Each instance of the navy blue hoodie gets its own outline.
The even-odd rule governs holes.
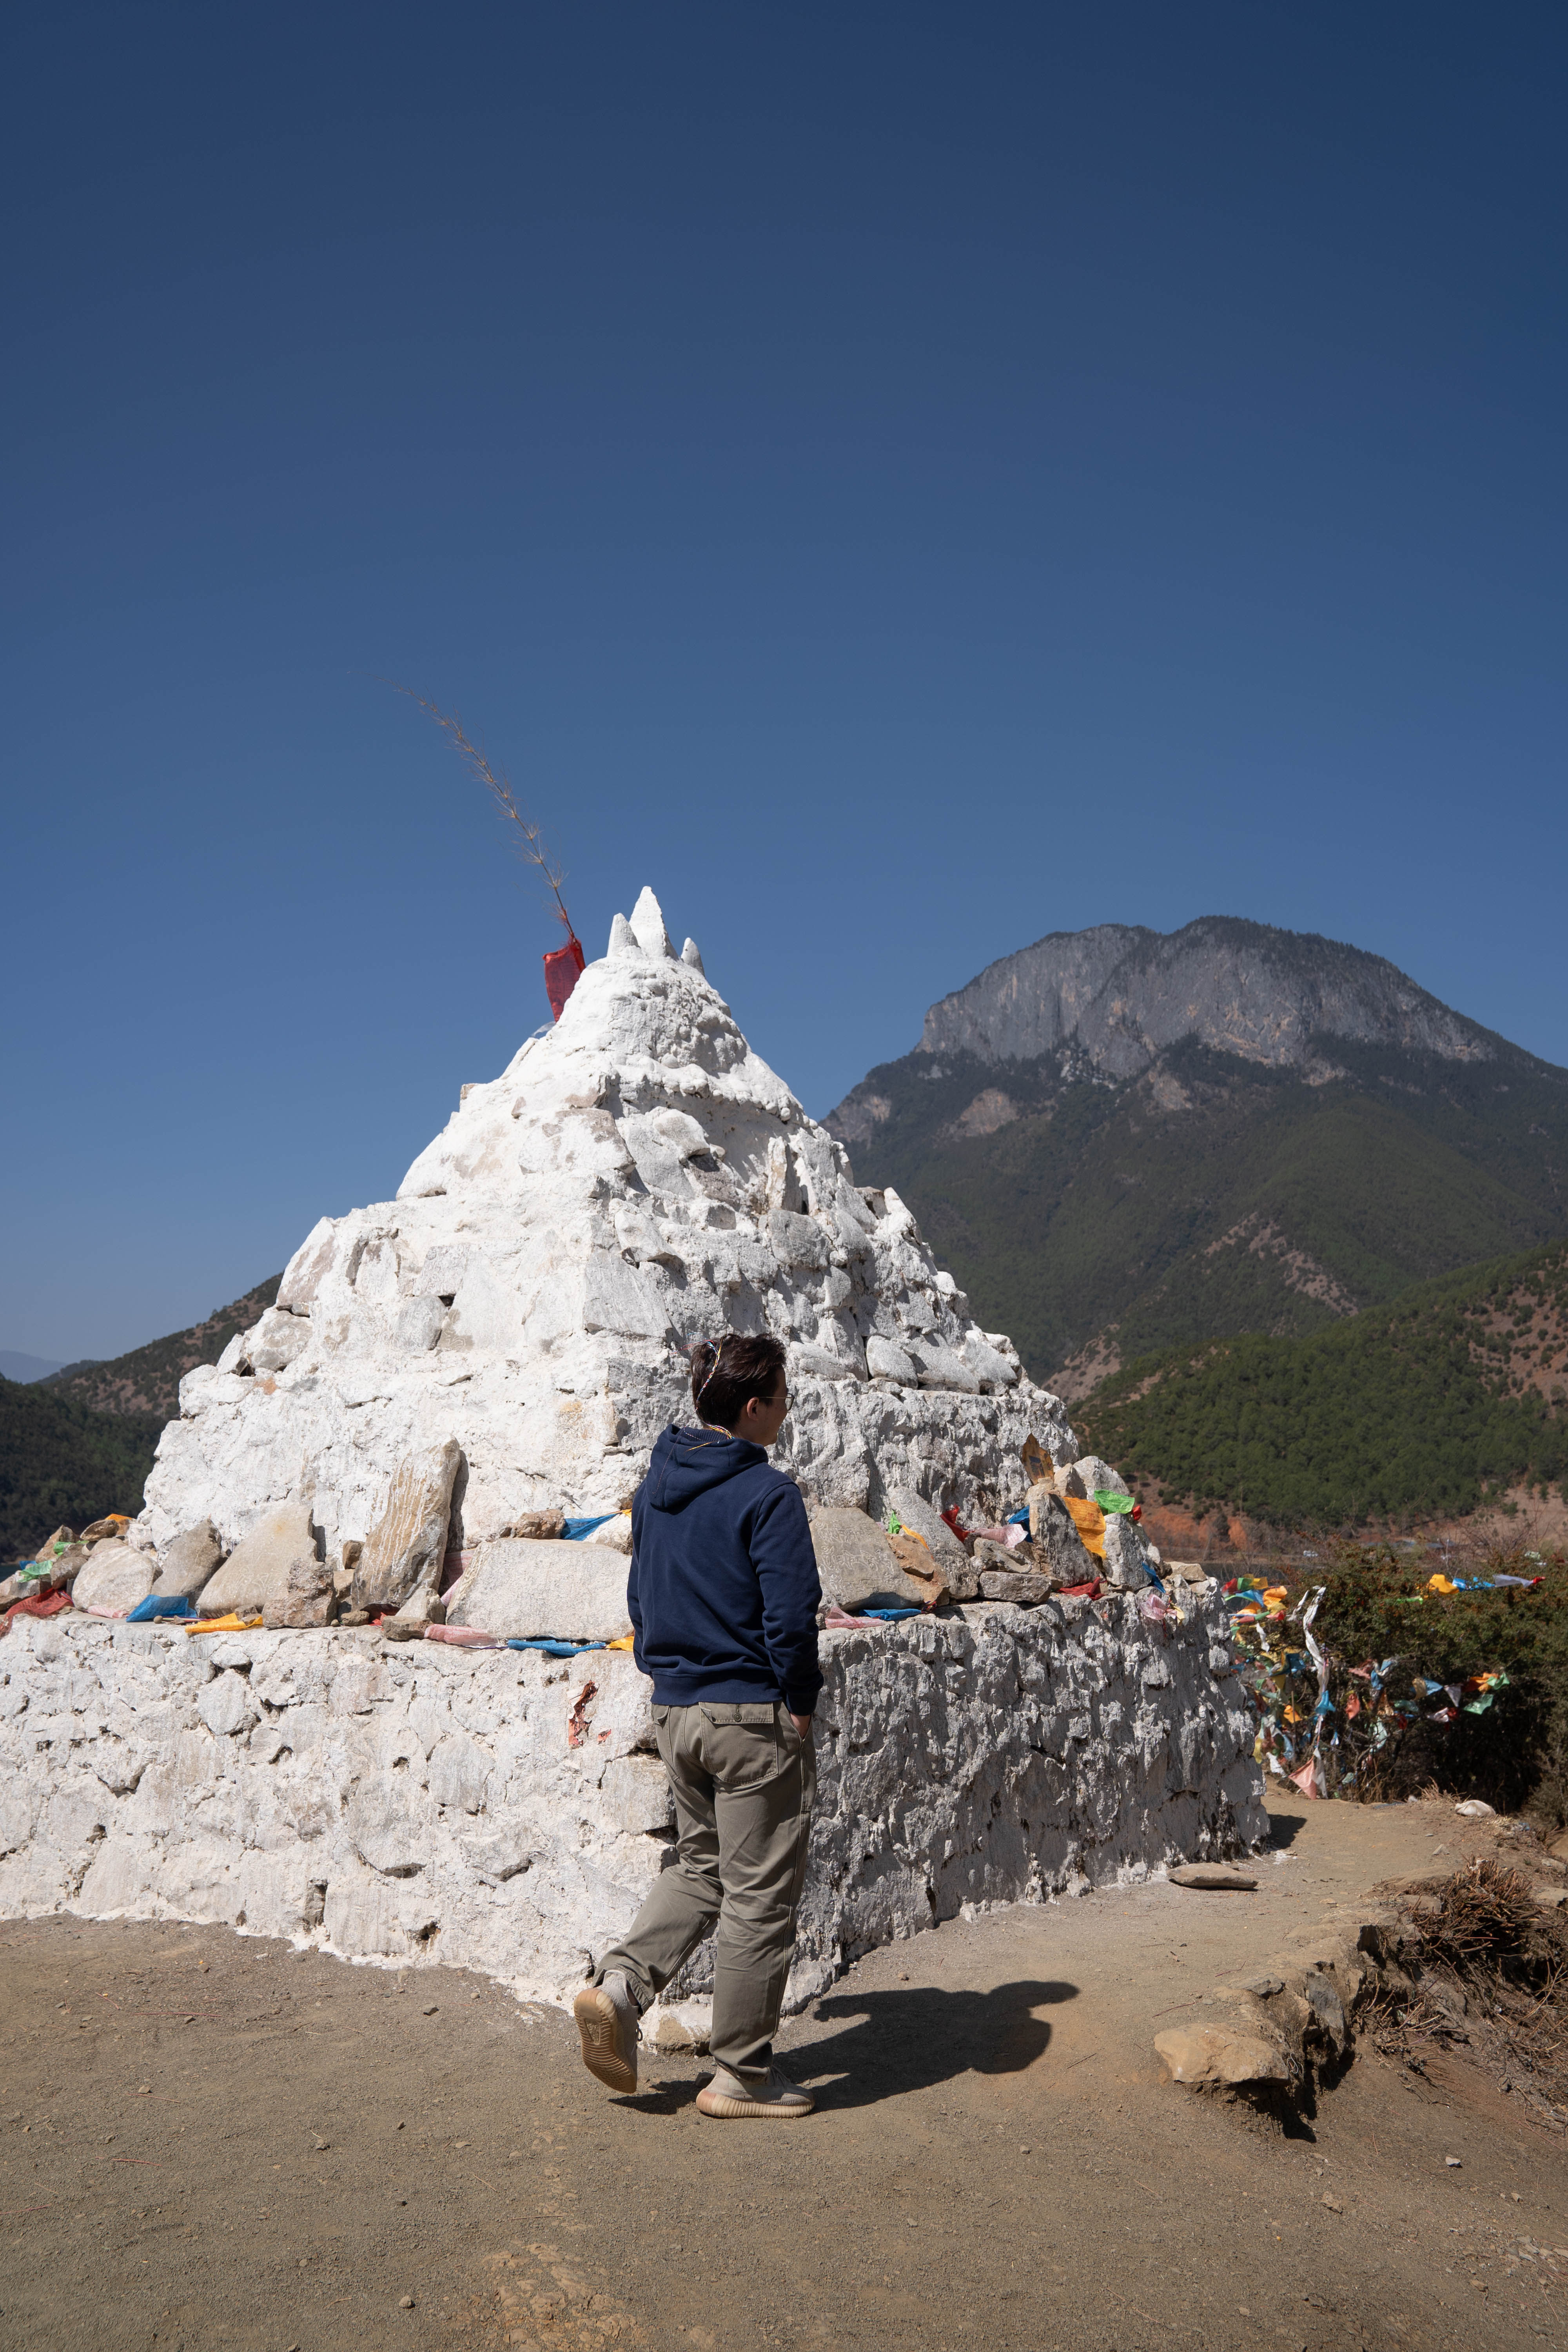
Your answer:
[[[665,1705],[782,1700],[794,1714],[810,1715],[821,1688],[816,1617],[822,1595],[805,1504],[796,1485],[771,1465],[763,1448],[721,1432],[670,1426],[660,1436],[632,1507],[633,1549],[627,1596],[637,1664],[653,1680],[655,1702]]]

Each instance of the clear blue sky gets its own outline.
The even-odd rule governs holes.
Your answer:
[[[0,1345],[53,1357],[113,1353],[193,1319],[277,1268],[319,1213],[389,1195],[467,1079],[491,1076],[540,1019],[550,919],[477,789],[387,674],[459,710],[547,826],[589,951],[649,880],[762,1050],[816,1113],[916,1037],[926,1003],[1042,932],[1120,918],[1168,929],[1212,910],[1321,931],[1385,953],[1444,999],[1556,1062],[1568,1062],[1564,873],[1564,13],[1560,5],[948,5],[681,0],[248,7],[55,1],[6,15],[5,477],[5,1238]]]

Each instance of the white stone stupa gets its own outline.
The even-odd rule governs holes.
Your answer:
[[[62,1615],[17,1618],[0,1654],[0,1914],[209,1919],[361,1960],[479,1969],[531,1996],[567,2000],[673,1858],[673,1811],[644,1678],[616,1637],[626,1613],[625,1520],[576,1541],[516,1536],[530,1513],[617,1514],[663,1425],[691,1413],[685,1341],[772,1330],[788,1344],[792,1408],[778,1454],[814,1503],[819,1556],[859,1532],[872,1584],[897,1573],[883,1507],[966,1561],[931,1506],[980,1520],[1023,1496],[1025,1440],[1079,1463],[1060,1404],[1026,1381],[1009,1340],[979,1330],[894,1194],[857,1188],[843,1151],[748,1046],[689,942],[677,958],[647,890],[551,1028],[527,1042],[500,1078],[472,1087],[391,1202],[319,1223],[288,1266],[277,1304],[213,1366],[187,1375],[129,1543],[100,1546]],[[845,1612],[819,1635],[825,1685],[815,1719],[818,1791],[787,2007],[798,2010],[859,1953],[973,1906],[1031,1900],[1237,1851],[1267,1832],[1249,1718],[1212,1580],[1160,1600],[1133,1546],[1113,1575],[1109,1526],[1105,1592],[1067,1589],[1031,1607],[986,1596],[886,1623]],[[217,1626],[124,1620],[155,1573]],[[331,1583],[352,1564],[356,1608],[327,1623]],[[700,1992],[712,1967],[705,1947],[669,1993]],[[400,1617],[373,1625],[366,1562]],[[419,1616],[445,1570],[444,1624]]]
[[[401,1470],[412,1461],[454,1464],[448,1549],[480,1546],[536,1508],[608,1514],[628,1501],[663,1425],[690,1417],[685,1345],[700,1337],[771,1332],[787,1343],[792,1409],[776,1457],[816,1503],[880,1510],[893,1487],[973,1513],[1023,1489],[1018,1450],[1032,1431],[1059,1461],[1077,1458],[1062,1405],[1025,1378],[1010,1339],[977,1328],[952,1276],[938,1268],[897,1193],[857,1188],[847,1155],[747,1044],[689,940],[677,956],[652,890],[644,889],[630,920],[616,917],[605,957],[586,966],[558,1024],[527,1040],[500,1078],[467,1087],[447,1129],[416,1159],[395,1200],[320,1221],[289,1264],[276,1305],[213,1366],[188,1374],[149,1482],[138,1539],[158,1548],[208,1517],[230,1548],[279,1505],[307,1502],[330,1561],[374,1528]]]

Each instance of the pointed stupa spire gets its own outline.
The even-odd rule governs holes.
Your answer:
[[[674,950],[667,930],[659,903],[650,887],[645,886],[640,893],[630,919],[630,927],[646,954],[663,960],[674,961]]]

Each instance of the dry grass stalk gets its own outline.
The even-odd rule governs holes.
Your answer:
[[[576,936],[561,892],[565,870],[544,845],[540,827],[522,814],[504,776],[498,776],[481,750],[471,741],[456,716],[445,713],[429,699],[390,679],[395,689],[425,709],[449,738],[472,773],[490,793],[500,814],[517,828],[519,855],[541,870],[555,899],[555,913],[571,938]]]

